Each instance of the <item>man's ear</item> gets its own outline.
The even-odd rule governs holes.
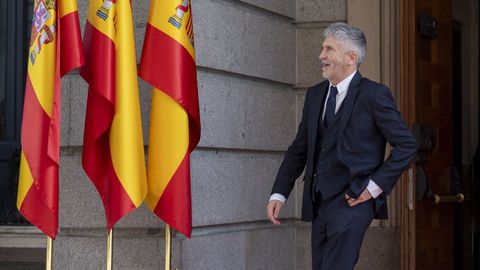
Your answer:
[[[347,53],[347,65],[350,66],[354,65],[356,66],[357,64],[358,56],[355,52],[351,51],[352,52]]]

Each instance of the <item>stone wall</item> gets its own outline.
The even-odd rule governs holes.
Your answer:
[[[193,231],[191,240],[174,233],[172,266],[183,270],[222,269],[240,270],[245,269],[310,269],[310,226],[299,221],[300,211],[301,188],[294,189],[282,213],[283,222],[281,226],[272,226],[265,219],[265,208],[273,181],[285,151],[295,134],[302,107],[306,88],[321,80],[318,57],[322,40],[322,31],[332,21],[347,21],[347,0],[304,1],[286,0],[192,0],[202,129],[202,137],[198,148],[192,155],[192,177]],[[81,167],[81,151],[87,90],[87,85],[75,72],[62,80],[63,86],[60,216],[60,233],[54,245],[54,269],[102,269],[105,264],[105,218],[100,198]],[[163,269],[164,243],[163,223],[143,206],[119,222],[114,231],[114,269]],[[386,246],[398,245],[399,234],[394,228],[368,232],[359,268],[363,269],[380,241]],[[134,14],[137,58],[139,62],[149,5],[149,0],[131,1]],[[140,90],[144,138],[147,143],[150,103],[150,86],[140,79]],[[389,249],[376,258],[379,269],[396,269],[385,267],[395,260],[395,252]],[[79,11],[83,28],[87,7],[87,0],[79,0]]]

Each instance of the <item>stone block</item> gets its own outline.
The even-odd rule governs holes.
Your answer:
[[[396,270],[400,269],[400,232],[398,228],[392,228],[370,227],[365,235],[360,254],[359,260],[355,268],[356,270],[387,269]]]
[[[190,239],[182,240],[182,262],[183,270],[235,269],[236,270],[266,270],[270,269],[275,270],[284,270],[297,269],[295,266],[295,252],[293,252],[295,243],[295,227],[291,224],[290,225],[274,226],[272,225],[267,228],[263,225],[257,229],[254,228],[237,230],[228,228],[232,226],[218,227],[200,236],[194,236]]]
[[[254,221],[267,219],[265,209],[276,174],[283,157],[283,153],[243,152],[204,150],[196,150],[192,156],[192,194],[193,222],[194,226],[203,226],[217,224]],[[295,200],[288,201],[282,211],[281,218],[288,218],[293,217]]]
[[[229,76],[220,73],[200,70],[198,72],[199,91],[202,125],[202,137],[199,146],[225,148],[269,150],[277,150],[284,151],[290,145],[295,133],[295,93],[288,87],[282,84],[277,84],[235,76]]]
[[[195,31],[195,40],[197,65],[281,82],[293,84],[295,77],[295,27],[289,20],[284,17],[260,11],[256,9],[230,1],[209,0],[193,1],[193,16]]]
[[[244,232],[238,232],[234,233],[229,233],[195,237],[182,241],[182,270],[200,270],[225,269],[246,270],[246,261],[245,254],[246,238]]]
[[[295,256],[296,252],[292,252],[295,248],[295,227],[272,227],[271,229],[253,230],[246,232],[247,239],[246,248],[246,269],[259,270],[285,270],[298,269],[295,264],[296,263]]]
[[[297,70],[296,87],[310,87],[323,80],[322,76],[321,63],[319,56],[322,50],[323,34],[324,28],[303,27],[297,29],[297,59],[296,66]]]
[[[296,16],[298,22],[306,22],[345,21],[347,20],[347,0],[326,0],[318,1],[298,0],[296,7],[297,12]]]
[[[293,19],[294,19],[296,15],[295,8],[296,1],[292,0],[274,1],[276,0],[239,0],[241,1],[267,10],[276,13],[289,17]]]
[[[138,270],[151,270],[162,269],[164,265],[164,245],[160,246],[160,242],[158,237],[144,237],[140,238],[134,237],[114,237],[114,264],[113,262],[114,269],[123,270],[129,270],[133,269]]]
[[[53,257],[53,268],[56,269],[73,270],[77,269],[88,270],[93,270],[104,269],[106,264],[106,238],[94,237],[74,237],[60,236],[54,241],[53,250],[54,248]]]
[[[81,153],[77,150],[72,153],[61,155],[60,180],[60,201],[59,220],[61,228],[91,228],[106,227],[106,222],[103,204],[97,191],[93,184],[87,176],[84,171],[81,164]],[[143,204],[142,206],[119,221],[116,226],[120,228],[125,227],[134,227],[139,228],[150,227],[159,228],[163,226],[163,222],[152,213]]]
[[[312,268],[311,259],[311,223],[302,223],[296,227],[295,235],[296,245],[296,265],[295,270],[309,270]]]
[[[164,269],[165,261],[165,248],[164,233],[162,230],[161,235],[142,235],[143,233],[138,234],[135,230],[127,230],[126,235],[122,235],[118,237],[114,237],[115,259],[113,265],[114,269],[125,270],[129,270],[133,269],[138,270],[151,270]],[[171,265],[173,270],[180,265],[181,259],[180,239],[172,237],[171,258]]]

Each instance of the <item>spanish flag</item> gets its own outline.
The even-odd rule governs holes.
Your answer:
[[[82,159],[84,169],[94,184],[102,199],[106,214],[108,231],[119,219],[140,206],[147,192],[144,149],[140,111],[131,4],[129,0],[90,0],[84,38],[84,47],[87,61],[80,73],[89,84]]]
[[[22,148],[19,177],[19,184],[17,200],[17,207],[24,217],[50,237],[55,239],[58,229],[58,209],[60,130],[61,91],[60,78],[71,70],[82,65],[83,61],[83,55],[76,0],[34,0],[34,6],[30,47],[28,53],[28,62],[21,139]]]
[[[148,166],[147,170],[148,186],[147,205],[158,216],[175,229],[190,238],[192,224],[191,213],[190,154],[197,145],[200,137],[200,121],[197,86],[191,5],[189,0],[152,0],[140,66],[140,76],[149,83],[153,85],[150,130],[150,138],[148,150]]]

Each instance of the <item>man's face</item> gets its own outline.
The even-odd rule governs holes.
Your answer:
[[[345,52],[343,48],[340,46],[340,42],[337,41],[334,37],[328,36],[322,44],[322,51],[319,57],[321,61],[322,65],[322,76],[330,81],[336,85],[344,79],[355,70],[356,66],[355,61],[355,55],[351,52]]]

